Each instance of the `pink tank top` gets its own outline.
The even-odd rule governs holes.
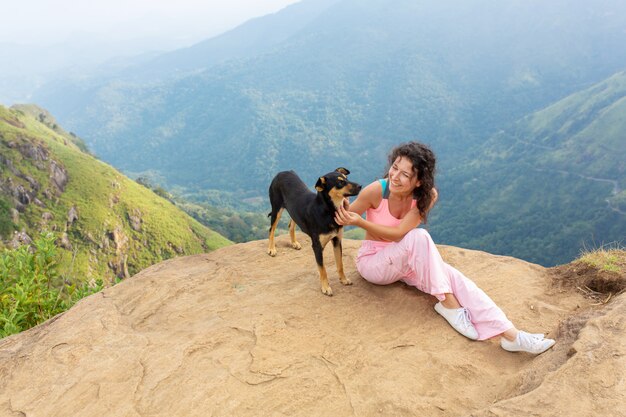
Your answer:
[[[398,226],[402,220],[395,217],[389,212],[388,198],[389,194],[388,183],[387,179],[379,179],[383,190],[383,197],[377,208],[370,208],[366,210],[366,220],[370,221],[377,224],[393,227]],[[416,206],[416,200],[413,200],[411,206],[412,208]]]

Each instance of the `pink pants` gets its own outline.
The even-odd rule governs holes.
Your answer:
[[[402,281],[442,300],[446,299],[444,293],[452,293],[463,307],[468,310],[470,318],[478,333],[480,341],[498,335],[514,326],[491,298],[460,272],[444,262],[428,232],[423,229],[413,229],[399,242],[385,242],[364,240],[358,253],[356,265],[361,276],[369,282],[380,285],[385,285],[398,281]]]

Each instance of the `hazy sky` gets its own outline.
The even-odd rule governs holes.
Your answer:
[[[290,4],[298,2],[298,0],[2,0],[0,19],[0,42],[46,44],[62,42],[69,38],[94,37],[115,41],[137,38],[171,39],[172,44],[190,44],[226,31],[251,18],[273,13]]]

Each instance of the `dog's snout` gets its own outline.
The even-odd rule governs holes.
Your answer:
[[[350,183],[349,192],[350,190],[350,195],[354,196],[358,194],[361,190],[361,185],[356,183]]]

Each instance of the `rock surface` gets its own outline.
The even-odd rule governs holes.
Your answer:
[[[277,239],[278,257],[266,256],[266,240],[230,246],[208,254],[178,258],[155,265],[109,289],[85,299],[69,311],[29,331],[0,340],[0,416],[352,416],[592,416],[623,416],[626,391],[626,297],[618,296],[605,306],[593,306],[578,293],[555,286],[547,269],[520,260],[440,245],[443,258],[481,286],[503,309],[518,327],[557,338],[557,346],[540,356],[504,352],[496,341],[474,342],[459,336],[433,309],[435,299],[405,285],[375,286],[360,278],[353,263],[360,242],[344,240],[346,273],[355,285],[345,287],[339,284],[329,247],[325,254],[334,297],[321,295],[313,254],[304,241],[302,251],[291,250],[286,236]]]

